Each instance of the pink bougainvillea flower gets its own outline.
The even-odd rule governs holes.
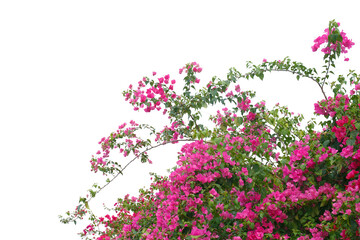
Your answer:
[[[213,188],[208,192],[211,194],[216,197],[220,196],[219,195],[215,189]]]
[[[359,173],[359,171],[351,170],[353,171],[351,171],[347,174],[346,179],[351,179],[355,177],[355,175]]]
[[[347,37],[345,32],[341,31],[340,36],[341,34],[342,41],[336,41],[336,43],[331,43],[330,46],[326,45],[321,51],[325,54],[329,54],[337,49],[337,45],[340,44],[340,49],[341,53],[347,53],[348,51],[355,43]],[[335,30],[334,29],[330,32],[328,28],[324,29],[324,34],[318,37],[314,40],[314,45],[311,47],[313,52],[315,52],[319,49],[322,44],[326,44],[329,42],[329,35],[333,33],[331,32]],[[344,61],[349,61],[349,58],[345,58]],[[338,26],[340,26],[340,23],[338,23]]]
[[[334,236],[340,239],[358,239],[360,233],[355,231],[355,226],[360,224],[359,214],[360,168],[359,99],[357,95],[360,88],[358,75],[348,75],[353,88],[350,97],[344,84],[338,79],[341,89],[331,97],[326,97],[315,104],[315,113],[328,119],[320,123],[322,130],[314,130],[315,125],[297,132],[300,122],[286,107],[267,108],[264,102],[252,103],[253,98],[251,91],[241,91],[240,87],[231,76],[226,82],[213,77],[207,88],[197,91],[194,85],[199,81],[195,74],[203,71],[197,62],[185,64],[178,72],[186,71],[185,81],[194,91],[190,96],[174,90],[175,80],[170,80],[169,74],[154,80],[146,77],[138,83],[138,87],[131,87],[124,92],[125,99],[137,110],[141,107],[146,112],[161,110],[170,121],[159,129],[132,121],[128,125],[122,124],[109,135],[100,140],[101,148],[91,160],[92,170],[110,174],[115,173],[117,162],[110,159],[111,149],[126,157],[152,163],[145,154],[153,148],[170,143],[181,143],[177,164],[168,176],[156,176],[149,189],[141,190],[137,197],[125,196],[114,204],[114,214],[94,219],[81,234],[86,237],[100,240],[109,239],[187,239],[194,238],[207,240],[214,239],[256,240],[265,239],[280,239],[319,240]],[[203,104],[210,105],[214,97],[225,105],[210,118],[215,126],[209,129],[196,126],[197,112],[193,112],[193,124],[188,123],[192,120],[181,117],[186,111],[198,110]],[[292,69],[290,60],[269,62],[265,59],[250,71],[264,70],[268,67],[274,70]],[[324,54],[333,53],[334,46],[329,44],[321,49],[321,45],[334,38],[327,39],[332,30],[326,32],[315,40],[313,51],[320,49]],[[80,197],[80,204],[73,215],[77,218],[86,210],[88,201],[94,193],[90,191],[85,200]],[[353,44],[342,31],[341,53],[345,53]],[[149,138],[139,137],[148,126],[150,131]],[[300,221],[302,226],[294,231],[292,222]],[[309,71],[302,65],[297,71]]]

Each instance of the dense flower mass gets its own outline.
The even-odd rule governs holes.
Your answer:
[[[346,33],[342,31],[339,34],[339,31],[335,28],[327,28],[324,30],[324,34],[318,37],[314,40],[315,44],[312,47],[313,52],[315,52],[319,49],[322,44],[326,43],[327,45],[321,49],[322,53],[330,55],[331,51],[335,51],[338,49],[343,53],[347,53],[350,48],[354,45],[354,42],[346,36]],[[349,62],[349,58],[345,58],[344,60]],[[340,23],[336,23],[338,27],[339,25],[340,27]]]
[[[329,43],[323,50],[325,57],[325,76],[319,76],[316,70],[289,59],[270,61],[264,59],[260,65],[246,64],[250,72],[242,74],[232,67],[225,81],[214,77],[204,88],[196,89],[200,81],[197,75],[203,71],[197,62],[187,64],[179,70],[179,74],[185,73],[183,90],[180,94],[174,90],[174,84],[179,82],[166,75],[155,80],[145,77],[135,89],[131,84],[124,93],[125,99],[137,110],[142,109],[146,112],[162,110],[170,123],[159,130],[147,125],[131,121],[129,125],[123,124],[114,132],[100,141],[101,148],[91,160],[92,169],[110,177],[105,186],[125,171],[118,161],[111,161],[110,152],[117,150],[132,161],[139,158],[143,162],[150,162],[147,151],[169,143],[176,144],[184,143],[178,154],[178,162],[167,177],[153,175],[153,182],[149,189],[140,189],[138,196],[126,196],[115,203],[112,214],[97,218],[89,209],[89,201],[104,188],[94,185],[95,189],[89,191],[89,195],[80,199],[80,204],[73,213],[67,212],[68,217],[60,220],[65,223],[81,218],[88,214],[91,222],[80,235],[86,239],[108,240],[113,239],[210,239],[229,239],[238,240],[277,239],[319,240],[324,239],[360,239],[360,75],[352,71],[345,77],[341,75],[331,81],[329,68],[334,67],[334,60],[354,45],[339,28],[339,23],[331,20],[329,30],[315,40],[314,52],[324,43]],[[314,114],[325,119],[318,123],[311,121],[301,128],[302,116],[294,114],[278,104],[270,110],[264,101],[254,102],[255,93],[241,90],[238,80],[242,78],[264,78],[264,73],[273,71],[287,72],[315,81],[325,97],[314,105]],[[209,118],[214,125],[205,126],[201,122],[201,109],[211,105],[226,105]],[[328,97],[324,90],[324,84],[331,87],[333,95]],[[149,139],[143,139],[137,132],[149,131]],[[322,130],[317,132],[316,126],[320,126]]]

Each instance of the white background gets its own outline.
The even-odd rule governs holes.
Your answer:
[[[264,57],[270,61],[288,56],[309,66],[321,66],[322,54],[311,52],[312,41],[322,33],[332,18],[342,23],[341,27],[356,44],[348,55],[350,62],[338,61],[339,70],[346,73],[348,68],[359,70],[360,54],[360,17],[355,1],[195,1],[156,1],[95,1],[91,0],[31,1],[3,0],[0,4],[0,146],[1,154],[0,177],[1,182],[0,203],[0,239],[79,239],[76,233],[82,230],[86,222],[77,226],[60,224],[58,215],[74,209],[80,196],[95,182],[101,182],[102,177],[90,172],[89,158],[99,149],[98,141],[116,129],[121,123],[134,119],[139,122],[163,125],[163,119],[158,115],[136,114],[120,94],[131,84],[135,84],[145,76],[150,76],[153,70],[162,76],[168,73],[181,84],[178,69],[188,62],[197,61],[204,68],[199,77],[203,83],[208,82],[214,74],[224,79],[229,68],[233,66],[244,73],[247,59],[259,64]],[[267,74],[264,81],[256,80],[249,82],[243,79],[240,83],[243,90],[252,89],[257,91],[259,98],[267,101],[269,105],[279,102],[289,106],[290,110],[311,116],[314,102],[321,99],[321,94],[315,83],[303,78],[299,83],[291,74]],[[110,205],[127,193],[136,194],[138,188],[149,184],[148,170],[165,174],[167,169],[174,165],[178,148],[172,146],[154,151],[152,158],[154,164],[133,164],[122,178],[118,179],[90,203],[90,207],[100,214],[102,202]]]

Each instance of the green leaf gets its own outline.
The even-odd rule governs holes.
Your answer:
[[[264,73],[262,72],[258,74],[258,76],[262,81],[264,78]]]
[[[250,222],[249,225],[251,229],[254,229],[255,226],[254,222]]]
[[[327,140],[323,142],[323,146],[326,147],[329,145],[330,141],[331,140]]]
[[[325,205],[328,203],[328,199],[324,198],[323,199],[320,206],[321,207],[327,206]]]
[[[191,239],[197,239],[201,237],[202,237],[202,235],[194,236],[192,234]]]
[[[354,146],[355,144],[355,139],[348,139],[346,142],[347,146],[348,145]]]
[[[355,139],[356,139],[356,138],[359,133],[359,131],[352,131],[350,134],[350,138]]]
[[[238,126],[242,124],[243,122],[243,118],[241,117],[237,117],[236,116],[235,121],[236,126]]]
[[[77,211],[79,211],[81,209],[82,205],[81,204],[77,206]]]
[[[218,144],[221,142],[222,142],[222,138],[215,138],[213,141],[213,143]]]
[[[301,164],[300,167],[301,170],[305,170],[306,168],[306,164]]]
[[[96,192],[92,190],[89,190],[91,197],[95,197],[96,196]],[[86,204],[86,201],[85,202]]]

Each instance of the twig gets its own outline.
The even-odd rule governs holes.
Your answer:
[[[320,88],[322,92],[323,96],[324,94],[325,99],[327,99],[327,97],[323,89],[323,86],[316,80],[317,79],[309,76],[307,76],[301,73],[285,69],[272,69],[274,70],[267,69],[263,70],[266,72],[267,71],[269,72],[274,71],[278,71],[289,72],[293,74],[296,74],[302,77],[308,78],[312,80],[317,83],[317,84]]]
[[[139,155],[135,157],[130,161],[110,180],[107,183],[97,190],[95,195],[96,195],[108,185],[112,182],[121,174],[123,174],[123,172],[127,167],[144,153],[160,146],[165,145],[171,143],[175,143],[181,141],[190,141],[188,142],[195,141],[200,141],[196,139],[179,139],[181,140],[176,140],[165,142],[159,144],[148,148],[142,151]],[[89,201],[94,198],[92,195],[87,201],[87,202],[91,202]],[[211,142],[207,142],[205,143],[209,143]]]

